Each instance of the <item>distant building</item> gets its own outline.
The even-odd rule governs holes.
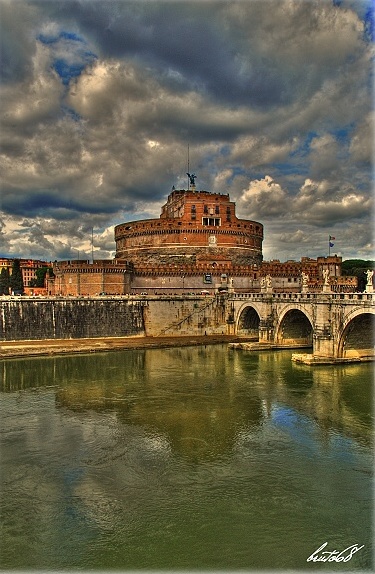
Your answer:
[[[20,267],[22,274],[25,291],[26,294],[32,294],[34,290],[40,292],[44,292],[44,288],[36,288],[32,287],[32,283],[36,280],[37,276],[37,270],[41,268],[52,268],[52,264],[44,261],[39,260],[29,259],[17,258],[20,262]],[[0,273],[3,268],[8,268],[10,276],[12,273],[12,269],[15,258],[0,258]]]

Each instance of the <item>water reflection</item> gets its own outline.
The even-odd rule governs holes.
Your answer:
[[[260,427],[265,419],[272,418],[275,405],[285,405],[318,423],[322,435],[332,429],[363,441],[367,444],[371,442],[372,414],[369,406],[373,404],[372,387],[368,382],[372,365],[349,365],[310,367],[295,364],[286,359],[286,353],[248,353],[229,350],[220,346],[204,348],[183,348],[91,355],[8,361],[3,362],[2,391],[6,392],[54,386],[56,407],[79,411],[113,412],[123,423],[144,426],[160,433],[175,452],[191,458],[214,457],[231,450],[238,434],[243,428]]]
[[[3,542],[0,558],[0,567],[8,569],[190,569],[305,569],[307,556],[327,540],[334,546],[366,544],[355,560],[356,569],[372,568],[372,456],[372,366],[368,364],[312,368],[291,363],[291,353],[247,353],[216,346],[210,347],[135,351],[6,361],[2,363],[1,411],[2,443],[2,502]]]

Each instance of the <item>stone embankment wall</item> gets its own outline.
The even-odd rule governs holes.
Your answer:
[[[108,337],[116,337],[144,335],[143,302],[139,300],[109,299],[102,300],[96,299],[37,299],[16,298],[18,299],[1,299],[0,304],[0,340],[6,341],[17,340],[58,339]]]
[[[143,309],[145,332],[146,336],[162,336],[213,335],[227,334],[227,319],[228,312],[226,306],[226,302],[224,297],[204,297],[198,296],[182,297],[176,296],[163,299],[153,298],[148,298]]]
[[[48,298],[42,299],[16,298],[0,300],[0,340],[6,341],[21,340],[90,338],[136,336],[171,336],[227,334],[227,310],[224,298],[195,296],[186,297],[174,296],[161,299],[157,297],[141,297],[134,298],[111,297],[93,298],[85,298],[75,297],[62,299]]]

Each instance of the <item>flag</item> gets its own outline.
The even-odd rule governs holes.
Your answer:
[[[335,240],[335,237],[331,236],[329,236],[329,240],[332,241],[330,240]]]
[[[330,242],[329,243],[329,247],[333,247],[334,245],[334,243]]]

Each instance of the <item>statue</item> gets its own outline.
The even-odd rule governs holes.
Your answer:
[[[373,274],[374,273],[373,270],[368,270],[366,271],[367,281],[367,285],[372,286],[372,282]]]
[[[304,272],[302,272],[302,284],[305,288],[308,284],[309,278],[309,275]]]
[[[272,286],[272,279],[270,275],[267,275],[266,278],[266,284],[267,288],[271,288]]]
[[[190,184],[193,186],[195,186],[195,180],[197,176],[194,174],[185,173],[188,175],[188,176],[190,180]]]
[[[264,289],[266,286],[266,281],[265,277],[262,277],[261,280],[260,284],[262,289]]]
[[[328,285],[329,283],[329,271],[328,269],[324,269],[323,271],[324,285]]]

